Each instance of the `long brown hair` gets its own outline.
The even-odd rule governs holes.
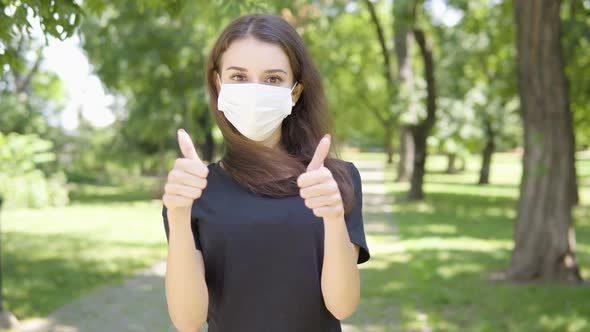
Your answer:
[[[333,122],[329,113],[319,74],[298,33],[289,23],[279,16],[264,14],[249,14],[237,18],[224,29],[215,43],[208,57],[205,80],[208,89],[210,110],[224,137],[225,149],[222,159],[224,169],[236,180],[252,192],[271,197],[281,197],[299,195],[298,176],[306,171],[307,166],[312,158],[318,143],[325,134],[332,133]],[[221,73],[220,60],[223,53],[234,40],[249,37],[281,46],[288,57],[295,80],[304,84],[301,96],[289,115],[283,120],[280,144],[285,148],[286,152],[273,149],[254,142],[242,135],[225,117],[217,108],[218,91],[215,82],[217,78],[216,73]],[[351,174],[346,164],[337,157],[339,153],[333,136],[330,152],[323,165],[331,171],[339,187],[343,201],[345,214],[349,212],[355,200]]]

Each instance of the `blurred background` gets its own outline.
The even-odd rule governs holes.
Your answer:
[[[279,14],[297,28],[321,73],[343,158],[354,162],[362,173],[365,231],[373,259],[360,267],[363,297],[356,314],[342,322],[344,331],[590,331],[590,134],[590,0],[358,0],[232,1],[82,0],[1,0],[0,5],[0,122],[1,324],[19,331],[173,331],[165,306],[163,268],[167,245],[161,216],[163,184],[178,152],[175,130],[181,126],[191,134],[202,160],[216,161],[223,150],[223,139],[209,112],[202,70],[209,50],[221,30],[238,15],[255,12]]]

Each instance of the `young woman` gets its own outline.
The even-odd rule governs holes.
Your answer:
[[[341,332],[340,321],[353,314],[360,300],[360,277],[357,264],[365,263],[370,257],[363,228],[361,177],[354,163],[330,157],[330,135],[332,123],[327,107],[319,75],[297,32],[279,16],[254,14],[240,17],[227,26],[213,46],[206,68],[206,79],[210,100],[210,109],[224,137],[225,151],[220,161],[206,165],[200,159],[188,134],[181,128],[177,134],[183,157],[177,159],[165,185],[162,214],[168,243],[167,266],[165,284],[167,305],[172,322],[181,332],[194,332],[207,321],[209,332]]]

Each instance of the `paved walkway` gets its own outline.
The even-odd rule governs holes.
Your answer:
[[[168,314],[165,299],[164,279],[166,262],[163,260],[144,270],[117,286],[102,288],[87,296],[63,307],[50,314],[47,318],[21,322],[22,326],[16,331],[20,332],[122,332],[126,331],[133,332],[177,331],[171,323]],[[381,161],[353,161],[360,171],[363,182],[363,212],[365,216],[365,233],[387,232],[396,233],[391,223],[379,221],[391,212],[391,203],[385,193],[383,166]],[[353,332],[360,331],[367,332],[383,330],[374,330],[367,326],[359,327],[343,321],[343,332]],[[358,314],[363,315],[362,302]],[[205,326],[200,332],[207,331]]]

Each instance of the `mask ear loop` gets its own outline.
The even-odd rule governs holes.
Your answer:
[[[217,75],[218,81],[220,85],[220,88],[222,84],[221,79],[219,73]]]
[[[292,93],[295,87],[297,86],[298,82],[295,82],[295,83],[291,89],[290,92]],[[295,106],[296,102],[292,102],[292,106]]]

